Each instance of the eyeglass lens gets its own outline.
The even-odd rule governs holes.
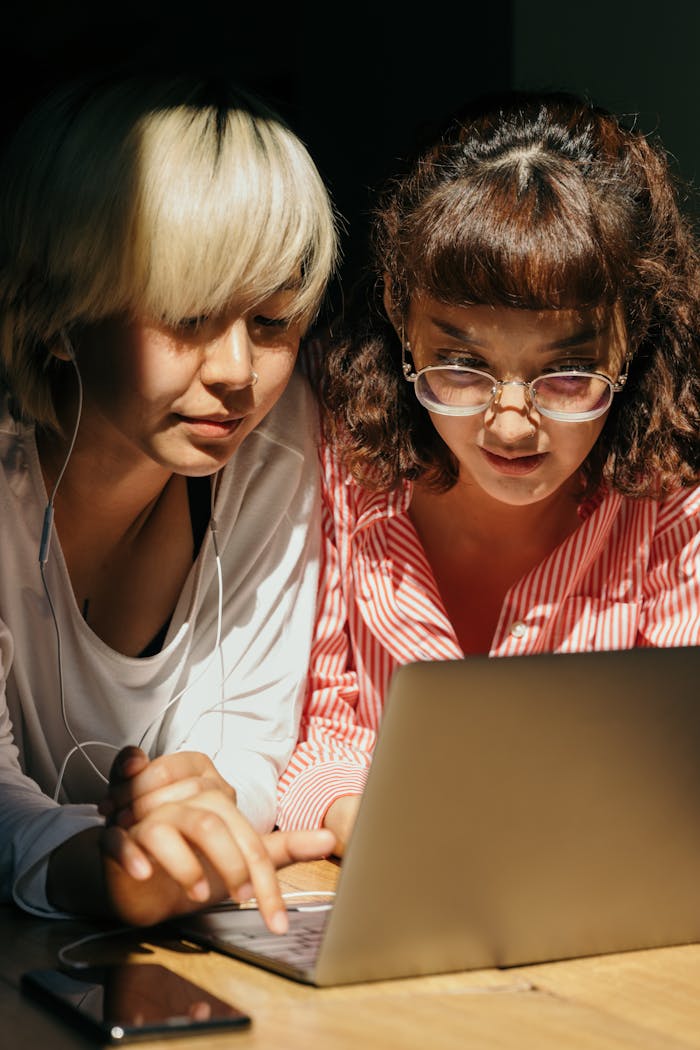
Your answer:
[[[530,385],[531,395],[535,405],[543,410],[574,415],[606,409],[612,398],[612,387],[603,377],[582,373],[554,373],[538,377]],[[486,409],[494,394],[494,380],[483,374],[468,369],[432,368],[420,373],[416,381],[416,392],[422,403],[429,407],[474,410]]]

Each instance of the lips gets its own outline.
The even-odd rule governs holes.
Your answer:
[[[209,437],[228,437],[236,431],[245,417],[193,417],[181,415],[180,419],[190,430],[199,435]]]
[[[534,472],[545,461],[546,453],[507,457],[481,448],[481,453],[491,467],[499,473],[510,476],[522,476]]]

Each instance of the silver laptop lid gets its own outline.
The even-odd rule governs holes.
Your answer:
[[[356,827],[344,860],[336,900],[316,968],[315,984],[330,984],[534,962],[700,940],[700,648],[486,658],[412,664],[399,669],[392,680],[384,716]]]

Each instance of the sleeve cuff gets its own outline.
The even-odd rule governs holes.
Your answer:
[[[368,768],[330,762],[316,764],[298,774],[280,795],[277,816],[277,826],[283,830],[314,829],[322,827],[325,816],[332,803],[339,798],[349,795],[362,795],[367,778]]]
[[[36,833],[32,842],[28,843],[16,872],[12,890],[12,898],[15,904],[23,910],[43,918],[69,918],[74,917],[58,910],[51,905],[46,894],[46,882],[50,853],[69,838],[88,827],[103,825],[104,821],[92,805],[69,805],[35,819]]]

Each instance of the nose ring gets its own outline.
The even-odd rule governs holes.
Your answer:
[[[258,381],[259,377],[256,371],[251,369],[250,376],[250,380],[249,384],[251,387],[256,385]]]

